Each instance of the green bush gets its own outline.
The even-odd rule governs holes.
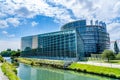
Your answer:
[[[5,61],[3,57],[0,55],[0,62],[4,62]]]
[[[101,75],[112,77],[120,78],[120,69],[116,68],[112,68],[108,67],[97,66],[85,64],[76,63],[72,63],[68,68],[73,70],[77,70],[75,71],[79,70],[83,72],[88,72],[89,73]]]
[[[120,60],[120,54],[119,52],[116,56],[117,57],[115,58]]]
[[[17,72],[16,68],[11,64],[6,62],[2,64],[1,68],[3,72],[9,79],[10,80],[20,80],[17,76]]]
[[[33,61],[31,61],[31,65],[35,65],[35,62]]]
[[[113,51],[109,50],[108,50],[104,50],[102,54],[102,58],[107,59],[108,63],[109,61],[110,60],[115,58],[114,52],[113,54]]]

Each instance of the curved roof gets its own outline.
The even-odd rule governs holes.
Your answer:
[[[74,21],[64,24],[61,28],[61,29],[65,27],[66,27],[66,25],[78,22],[83,23],[85,23],[86,26],[86,20],[76,20],[78,21]]]

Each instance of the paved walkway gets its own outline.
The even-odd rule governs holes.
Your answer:
[[[1,69],[1,62],[0,64],[0,80],[9,80],[3,73]]]
[[[101,66],[114,68],[120,68],[120,64],[107,63],[96,62],[92,61],[89,61],[85,62],[77,62],[83,64],[88,64],[97,66]]]

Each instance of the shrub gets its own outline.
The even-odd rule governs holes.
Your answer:
[[[119,52],[116,56],[117,57],[115,58],[120,60],[120,54]]]
[[[17,77],[16,73],[17,75],[17,71],[16,68],[11,64],[6,62],[2,64],[1,68],[4,73],[9,79],[10,80],[21,80]]]
[[[36,63],[33,61],[32,60],[31,65],[34,65]]]
[[[110,59],[114,59],[115,57],[114,53],[112,52],[114,51],[108,50],[104,50],[102,54],[102,58],[107,59],[108,63]]]
[[[5,61],[3,57],[0,55],[0,62],[4,62]]]

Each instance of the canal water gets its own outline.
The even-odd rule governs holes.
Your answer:
[[[19,65],[17,69],[18,71],[18,75],[21,79],[22,80],[117,80],[119,79],[114,79],[106,77],[93,75],[84,73],[80,73],[72,71],[64,70],[56,69],[48,67],[36,67],[28,65],[21,63],[19,63]],[[6,59],[9,61],[10,61],[10,59]]]
[[[20,63],[19,67],[18,68],[18,75],[21,79],[22,80],[118,80],[116,79],[112,79],[107,77],[103,77],[89,74],[82,73],[78,73],[76,72],[63,70],[51,68],[45,67],[34,67],[24,64]]]

